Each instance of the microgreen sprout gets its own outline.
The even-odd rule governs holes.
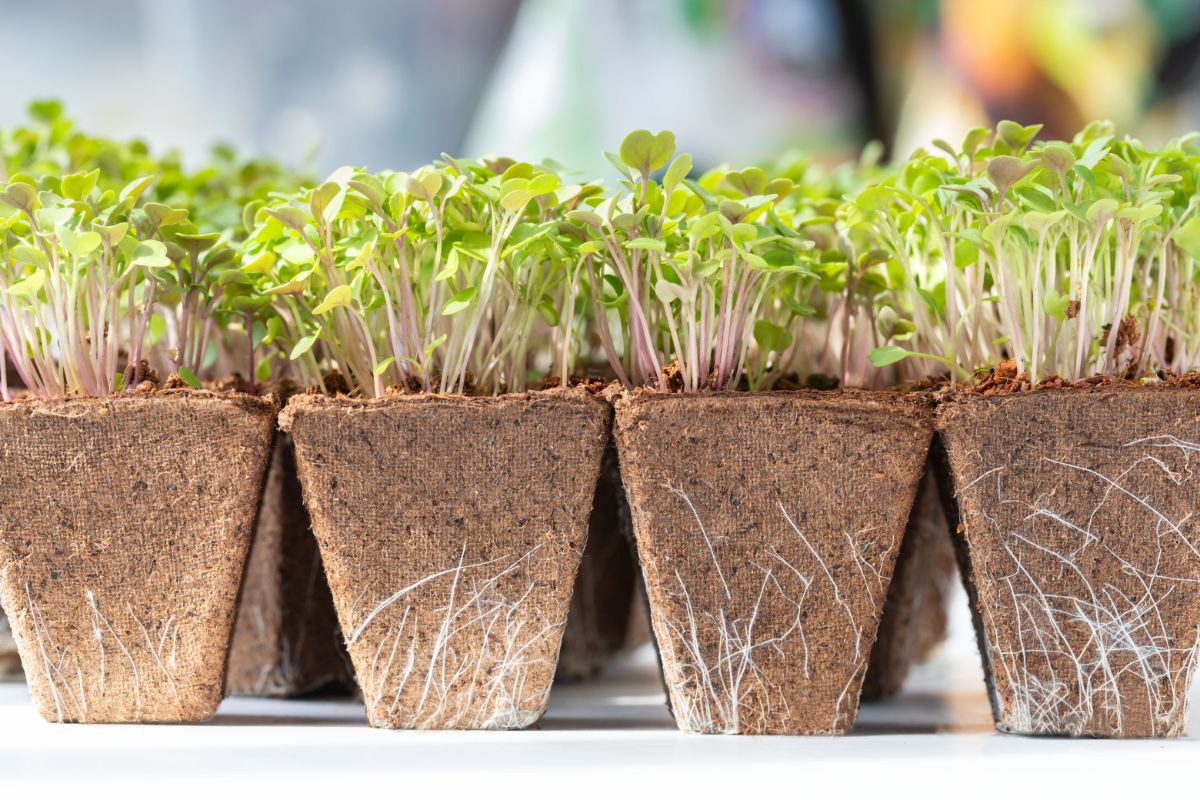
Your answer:
[[[619,155],[607,154],[622,176],[622,191],[566,215],[581,237],[576,252],[586,266],[598,335],[613,370],[626,388],[644,386],[663,391],[735,388],[744,381],[752,388],[767,388],[790,359],[793,346],[792,321],[807,311],[805,304],[814,274],[808,266],[810,245],[778,213],[777,201],[793,188],[789,179],[770,180],[757,166],[742,170],[716,169],[694,181],[689,179],[693,160],[686,154],[673,158],[676,142],[672,133],[638,130],[625,137]],[[661,181],[651,175],[665,168]]]
[[[266,333],[258,312],[267,302],[236,267],[232,246],[244,238],[243,211],[252,214],[272,190],[294,190],[301,178],[269,160],[241,160],[229,147],[215,147],[210,162],[194,172],[186,170],[174,151],[156,156],[140,141],[117,142],[78,131],[56,101],[34,101],[27,125],[0,131],[0,151],[11,212],[5,225],[10,255],[3,267],[6,335],[0,342],[9,352],[17,378],[37,393],[108,393],[142,379],[142,363],[176,373],[187,383],[199,387],[201,373],[218,378],[244,365],[251,390],[255,378],[269,378],[269,370],[256,369],[254,355]],[[127,223],[132,241],[139,242],[136,268],[123,272],[120,261],[129,244],[114,232]],[[133,324],[120,330],[96,315],[100,310],[118,320],[132,315]],[[31,226],[27,207],[62,230]],[[97,348],[105,354],[92,353],[93,365],[81,360],[87,348]],[[41,251],[48,263],[43,265],[21,246]],[[103,301],[106,292],[122,292],[120,302]],[[29,203],[19,183],[37,189]],[[96,246],[93,231],[106,238]],[[90,274],[96,262],[102,264],[99,274]]]
[[[370,173],[343,167],[318,187],[281,199],[257,212],[255,232],[246,250],[242,272],[258,276],[255,284],[274,300],[266,337],[284,343],[299,373],[316,385],[327,371],[338,370],[356,393],[380,397],[389,386],[446,393],[522,391],[527,385],[534,333],[552,329],[554,369],[564,379],[573,371],[574,341],[583,322],[575,261],[569,257],[570,238],[559,234],[562,215],[600,188],[594,185],[564,185],[554,168],[503,159],[459,160],[448,157],[410,173]]]
[[[895,176],[860,192],[842,209],[841,224],[846,237],[858,236],[886,254],[895,311],[912,320],[912,326],[871,353],[872,362],[880,367],[916,355],[927,363],[909,370],[915,376],[946,370],[955,381],[969,380],[976,371],[1010,358],[1032,384],[1052,375],[1075,381],[1095,374],[1135,378],[1157,368],[1179,373],[1196,366],[1200,353],[1196,322],[1197,259],[1200,255],[1197,184],[1200,155],[1191,136],[1176,140],[1155,151],[1130,138],[1117,139],[1108,123],[1093,123],[1070,142],[1034,140],[1040,127],[1001,122],[994,131],[975,129],[958,149],[938,140],[935,151],[918,151]]]
[[[18,175],[0,188],[0,201],[9,212],[0,217],[0,290],[5,300],[0,306],[0,336],[22,383],[36,395],[49,396],[77,393],[104,397],[139,381],[150,319],[163,270],[171,264],[163,237],[176,222],[154,217],[139,200],[149,185],[149,179],[136,180],[118,193],[97,189],[98,169],[91,172],[44,178],[40,187],[30,176]],[[7,373],[0,362],[0,391],[7,400],[11,395]]]

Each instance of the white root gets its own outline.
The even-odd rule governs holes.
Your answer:
[[[1200,582],[1200,553],[1185,526],[1191,514],[1176,520],[1159,508],[1160,499],[1132,491],[1127,484],[1148,469],[1164,475],[1163,490],[1169,492],[1191,479],[1190,458],[1200,447],[1170,435],[1140,438],[1125,445],[1132,458],[1113,478],[1098,469],[1060,459],[1042,459],[1065,472],[1060,481],[1095,481],[1100,488],[1097,502],[1084,519],[1073,519],[1069,509],[1055,508],[1056,492],[1043,493],[1030,504],[1004,495],[1003,468],[990,469],[958,493],[988,492],[973,508],[1021,505],[1029,508],[1016,529],[1007,529],[985,511],[979,514],[990,529],[972,533],[996,543],[1001,559],[974,557],[977,584],[985,593],[982,610],[988,662],[993,673],[1000,728],[1019,733],[1084,735],[1094,733],[1176,736],[1184,733],[1188,689],[1200,646],[1200,630],[1172,628],[1162,610],[1175,591],[1198,591],[1192,586]],[[1145,523],[1135,530],[1107,531],[1097,527],[1105,508],[1116,504],[1140,510]],[[1127,542],[1140,549],[1138,563],[1121,553]],[[1098,576],[1116,573],[1128,577],[1119,586]],[[1145,559],[1146,543],[1153,543],[1153,564]],[[1130,714],[1149,720],[1131,729]],[[995,475],[995,480],[975,489],[981,478]],[[1012,624],[1000,625],[998,616],[1007,616]]]
[[[557,642],[566,620],[553,622],[531,601],[536,586],[531,582],[519,596],[499,592],[498,583],[526,565],[542,548],[541,544],[515,558],[500,558],[465,564],[465,541],[454,567],[438,571],[399,590],[374,606],[353,628],[351,643],[359,668],[359,678],[371,721],[378,725],[417,728],[508,729],[526,727],[539,719],[546,705]],[[445,605],[435,610],[439,616],[435,629],[417,624],[423,600],[421,588],[447,595]],[[362,653],[360,641],[365,630],[385,624],[389,625],[370,655]],[[547,677],[532,684],[528,678],[531,669],[539,666]]]
[[[168,619],[155,638],[145,622],[138,617],[128,602],[124,611],[140,635],[128,642],[122,639],[115,626],[102,611],[94,592],[86,589],[83,596],[89,618],[87,652],[56,642],[26,582],[25,587],[25,607],[37,659],[37,669],[42,678],[57,721],[71,720],[85,722],[93,718],[93,706],[122,701],[112,696],[114,677],[119,677],[118,683],[127,684],[132,692],[134,719],[141,719],[145,704],[146,668],[161,670],[168,691],[179,701],[180,693],[176,682],[178,626],[173,618]],[[109,654],[109,646],[115,646],[113,658]]]
[[[791,712],[787,697],[796,695],[793,683],[820,678],[811,669],[808,637],[804,627],[805,607],[819,575],[828,583],[835,604],[846,613],[855,648],[855,658],[863,662],[862,622],[855,616],[848,593],[867,592],[867,607],[875,607],[874,593],[884,590],[883,564],[871,564],[854,535],[844,535],[861,582],[842,587],[827,564],[835,553],[822,553],[796,524],[782,503],[778,506],[784,520],[811,556],[803,563],[786,558],[775,547],[765,547],[766,563],[748,562],[758,576],[753,584],[741,586],[742,599],[752,590],[754,601],[749,607],[730,586],[719,552],[725,538],[712,536],[688,494],[668,482],[662,486],[683,503],[696,523],[697,531],[715,567],[723,597],[705,596],[703,603],[693,597],[683,574],[675,568],[673,585],[663,589],[674,602],[653,608],[653,621],[673,711],[681,729],[691,732],[735,734],[770,730]],[[846,728],[858,704],[852,692],[863,670],[855,669],[837,699],[829,730]],[[784,647],[795,645],[800,651],[797,675],[782,676],[763,668],[763,655],[772,653],[776,662],[788,659]],[[767,609],[774,621],[773,629],[763,628],[762,619]],[[681,608],[683,613],[671,612],[667,606]]]

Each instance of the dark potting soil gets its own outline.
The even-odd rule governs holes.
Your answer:
[[[1200,490],[1190,461],[1200,450],[1200,392],[1174,382],[1137,386],[1100,382],[993,396],[964,392],[948,394],[936,413],[948,501],[998,728],[1017,733],[1108,736],[1172,736],[1184,733],[1186,695],[1194,665],[1200,617]]]
[[[107,398],[34,399],[0,404],[0,588],[37,710],[48,720],[109,722],[202,720],[212,715],[219,703],[235,603],[263,479],[275,412],[274,400],[196,390],[144,391]]]
[[[614,430],[672,710],[681,729],[698,732],[749,733],[840,733],[852,726],[876,628],[931,439],[931,411],[924,397],[852,390],[682,395],[635,394],[618,399]]]
[[[373,726],[419,728],[518,728],[533,724],[545,710],[606,442],[610,407],[578,387],[488,398],[408,394],[374,400],[332,399],[311,394],[292,398],[280,421],[295,439],[299,474],[340,620]]]

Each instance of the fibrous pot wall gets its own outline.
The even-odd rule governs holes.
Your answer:
[[[853,724],[870,650],[931,437],[930,411],[922,402],[880,392],[774,392],[697,395],[630,395],[617,402],[615,431],[649,602],[672,710],[681,730],[710,733],[841,733]]]
[[[0,586],[37,710],[48,720],[88,722],[185,721],[210,717],[221,699],[223,675],[239,585],[253,526],[273,429],[274,403],[244,396],[183,391],[100,399],[32,400],[0,405]]]
[[[0,610],[0,680],[18,680],[22,674],[16,644],[12,637],[11,629],[6,616]]]
[[[397,728],[517,728],[532,725],[545,711],[607,436],[609,405],[581,389],[557,389],[495,398],[424,395],[397,396],[374,401],[355,401],[306,396],[292,399],[282,418],[294,437],[301,480],[339,617],[372,725]]]
[[[977,623],[998,729],[1015,733],[1111,736],[1175,736],[1184,733],[1187,691],[1195,661],[1200,619],[1200,479],[1194,475],[1200,456],[1200,394],[1184,389],[1140,387],[1050,389],[992,398],[963,395],[939,407],[938,422],[957,501],[957,529],[965,546],[965,578],[977,611]]]

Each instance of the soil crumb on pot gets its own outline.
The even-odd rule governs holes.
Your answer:
[[[840,733],[849,729],[856,715],[860,688],[897,554],[916,493],[931,435],[930,412],[925,403],[882,392],[774,392],[626,396],[617,402],[615,433],[671,707],[681,730],[708,733]]]
[[[307,395],[292,399],[280,422],[294,437],[301,480],[341,624],[372,726],[395,728],[520,728],[535,723],[545,711],[607,437],[610,406],[583,389],[559,389],[490,398],[405,394],[368,402]]]

